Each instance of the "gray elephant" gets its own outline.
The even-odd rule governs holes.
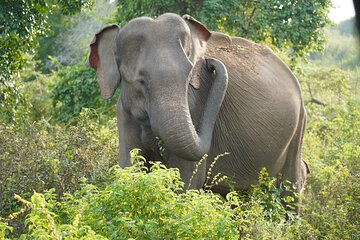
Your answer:
[[[141,148],[144,156],[150,160],[162,160],[166,166],[179,168],[182,178],[187,186],[199,160],[205,153],[212,159],[219,154],[226,152],[231,153],[217,162],[212,170],[212,174],[221,173],[234,181],[234,189],[245,189],[257,182],[259,172],[264,166],[272,176],[278,177],[279,181],[289,180],[296,184],[297,192],[302,189],[308,170],[307,165],[301,160],[301,149],[306,119],[299,83],[287,66],[268,48],[239,37],[230,37],[221,33],[210,32],[198,21],[187,15],[182,17],[168,13],[155,18],[142,17],[131,20],[121,29],[116,25],[107,26],[95,35],[90,47],[89,65],[96,70],[102,97],[106,99],[112,97],[116,89],[121,85],[121,92],[117,107],[117,114],[120,145],[120,167],[130,166],[129,151],[134,148]],[[199,168],[191,183],[192,188],[202,188],[211,162],[206,160]],[[212,188],[215,192],[226,193],[230,186],[224,182]],[[160,154],[157,142],[158,137],[164,141],[165,149],[164,154]]]

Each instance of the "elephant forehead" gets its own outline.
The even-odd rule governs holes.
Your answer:
[[[160,16],[156,19],[145,17],[136,18],[132,20],[120,30],[118,37],[121,43],[125,45],[130,44],[142,44],[146,42],[151,42],[152,44],[161,42],[165,42],[178,41],[179,38],[183,39],[185,36],[190,36],[190,29],[182,18],[175,14],[169,14],[169,13]]]
[[[156,19],[156,21],[161,27],[166,28],[171,32],[182,32],[180,33],[186,32],[190,33],[190,30],[183,18],[175,14],[169,13],[167,13],[160,16]]]

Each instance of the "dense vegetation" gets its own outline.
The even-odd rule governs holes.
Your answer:
[[[0,239],[210,239],[252,239],[360,239],[360,101],[359,97],[360,55],[359,40],[356,36],[353,19],[325,29],[328,41],[323,52],[313,52],[323,48],[322,28],[327,22],[326,14],[330,5],[329,1],[263,1],[245,1],[237,6],[233,0],[219,5],[219,1],[146,1],[145,5],[137,1],[120,1],[108,4],[106,0],[95,1],[91,10],[92,1],[64,1],[60,0],[36,1],[6,1],[1,1],[0,67]],[[114,106],[116,97],[108,101],[101,100],[94,72],[84,65],[87,45],[98,28],[105,23],[116,21],[121,25],[132,17],[145,14],[156,15],[165,11],[192,14],[212,29],[222,30],[268,44],[287,62],[292,65],[301,85],[308,115],[308,121],[303,150],[303,158],[309,163],[311,170],[301,200],[300,217],[284,209],[282,203],[293,199],[280,197],[282,189],[292,187],[286,184],[280,189],[275,187],[275,180],[263,170],[259,175],[259,183],[246,193],[231,192],[225,199],[207,190],[178,193],[183,186],[177,169],[168,169],[156,161],[150,170],[144,166],[144,160],[137,149],[132,152],[133,167],[121,169],[117,166],[117,131]],[[19,13],[24,10],[25,15],[15,15],[11,24],[5,21],[9,12]],[[263,15],[270,3],[272,12]],[[312,52],[307,59],[297,58]],[[26,37],[30,42],[17,41]]]

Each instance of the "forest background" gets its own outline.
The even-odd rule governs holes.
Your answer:
[[[261,1],[158,1],[54,0],[32,1],[17,0],[13,1],[2,0],[0,14],[0,238],[48,239],[238,239],[239,234],[244,239],[360,239],[360,233],[360,105],[359,95],[360,73],[360,46],[354,18],[333,25],[327,17],[332,3],[328,0],[304,1],[281,0]],[[308,120],[303,149],[303,158],[309,163],[311,171],[302,198],[300,217],[286,211],[280,203],[291,200],[281,198],[281,189],[275,188],[275,181],[263,171],[259,176],[260,182],[246,193],[231,193],[224,200],[210,191],[190,191],[185,194],[175,194],[182,185],[177,170],[166,168],[157,162],[149,174],[145,174],[142,158],[136,150],[131,154],[135,165],[128,169],[117,168],[118,148],[115,107],[118,95],[107,101],[101,99],[94,71],[85,65],[89,44],[94,34],[105,24],[117,22],[120,26],[136,16],[155,16],[168,11],[180,14],[188,13],[204,23],[208,28],[247,38],[269,46],[291,67],[300,82],[308,116]]]

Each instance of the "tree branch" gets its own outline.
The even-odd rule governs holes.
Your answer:
[[[311,84],[307,83],[306,84],[308,88],[309,93],[311,98],[311,101],[309,102],[324,106],[328,105],[323,101],[314,97],[313,96],[312,90],[310,85]]]

